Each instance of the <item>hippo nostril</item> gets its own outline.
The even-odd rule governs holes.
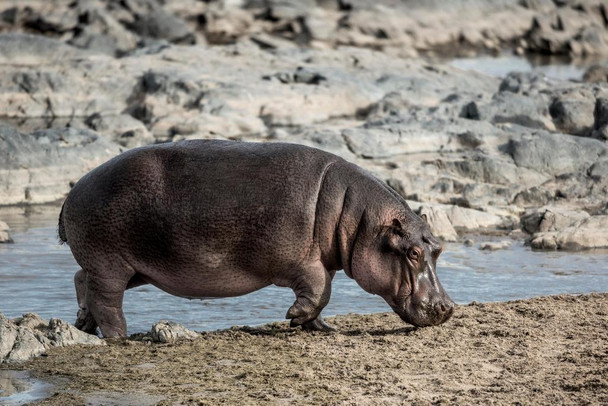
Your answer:
[[[446,313],[447,309],[444,303],[436,303],[434,307],[436,312],[440,315],[442,315]]]
[[[449,302],[442,302],[440,303],[436,303],[434,307],[435,307],[435,311],[440,315],[445,315],[452,312],[454,307],[453,303]]]

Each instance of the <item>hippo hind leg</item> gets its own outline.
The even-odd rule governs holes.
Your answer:
[[[320,264],[314,264],[297,272],[297,276],[289,283],[281,284],[282,281],[274,282],[279,286],[287,286],[291,287],[296,295],[296,299],[293,305],[289,309],[285,318],[291,319],[291,326],[301,326],[306,330],[333,331],[334,328],[325,323],[320,314],[329,301],[331,293],[331,285],[332,275]]]
[[[77,315],[77,319],[74,324],[79,329],[90,334],[96,334],[98,325],[89,310],[88,310],[86,302],[86,294],[87,290],[86,283],[86,274],[84,270],[80,269],[75,275],[74,280],[77,298],[79,309]]]
[[[77,319],[74,325],[80,330],[90,334],[97,334],[98,324],[87,306],[87,275],[85,271],[81,269],[75,275],[74,280],[79,308],[77,315]],[[126,288],[127,290],[138,286],[147,284],[140,274],[135,274],[129,281]]]
[[[104,255],[96,258],[92,258],[87,262],[93,266],[83,268],[75,277],[77,294],[80,310],[77,322],[82,330],[92,330],[96,323],[104,337],[126,337],[126,321],[122,309],[124,293],[127,288],[137,286],[145,283],[140,277],[134,278],[137,274],[130,265],[119,256],[109,255]]]

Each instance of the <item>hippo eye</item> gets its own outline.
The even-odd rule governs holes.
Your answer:
[[[421,254],[420,250],[416,247],[414,247],[408,251],[408,256],[410,260],[418,262],[420,260]]]

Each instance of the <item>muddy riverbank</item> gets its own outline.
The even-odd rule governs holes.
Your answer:
[[[248,404],[393,404],[404,402],[410,404],[605,404],[608,400],[608,293],[578,296],[562,295],[502,303],[473,304],[458,307],[452,320],[440,327],[417,329],[404,324],[393,314],[349,315],[329,319],[339,330],[338,334],[308,333],[288,328],[285,323],[204,333],[196,341],[164,345],[132,340],[108,341],[108,346],[59,348],[49,351],[48,355],[18,366],[41,378],[68,378],[55,388],[53,396],[37,404],[44,405],[76,405],[101,400],[116,404]]]

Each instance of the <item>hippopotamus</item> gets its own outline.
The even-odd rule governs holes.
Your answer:
[[[58,229],[60,240],[67,243],[81,268],[74,277],[79,308],[76,327],[94,334],[99,326],[103,337],[125,337],[127,330],[122,305],[125,290],[144,284],[151,284],[171,294],[187,298],[217,298],[243,295],[271,285],[291,288],[297,297],[285,316],[293,325],[309,330],[331,330],[320,315],[330,298],[332,280],[337,270],[342,270],[367,292],[381,296],[404,321],[420,327],[442,324],[452,316],[454,305],[437,278],[436,264],[442,248],[425,221],[415,214],[395,191],[363,169],[333,154],[306,146],[284,143],[257,143],[216,140],[190,140],[142,147],[126,151],[92,170],[74,185],[62,206]]]

